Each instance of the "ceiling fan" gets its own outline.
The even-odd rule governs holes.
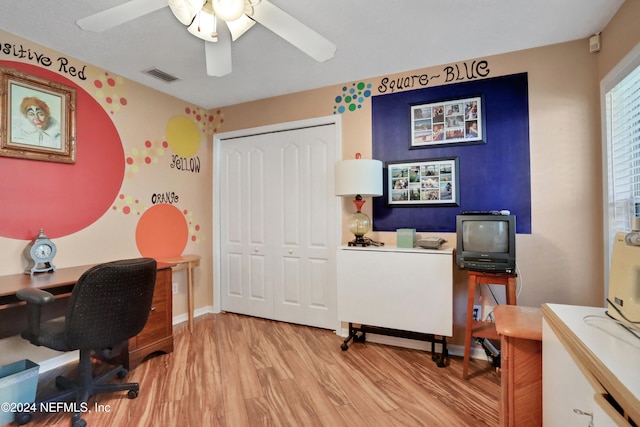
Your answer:
[[[205,40],[205,53],[207,74],[211,76],[223,76],[231,72],[232,67],[231,52],[231,43],[242,35],[257,22],[264,26],[319,62],[323,62],[334,57],[336,47],[333,43],[282,10],[267,0],[131,0],[125,3],[77,20],[77,25],[84,30],[102,32],[165,7],[169,6],[175,17],[195,36]]]

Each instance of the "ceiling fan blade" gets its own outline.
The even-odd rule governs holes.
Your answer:
[[[84,30],[96,32],[101,32],[115,27],[124,23],[145,15],[168,6],[167,0],[130,0],[130,1],[77,20],[76,24]]]
[[[207,75],[211,76],[220,77],[225,75],[231,73],[232,69],[231,44],[231,36],[226,25],[220,25],[221,23],[219,20],[218,25],[218,42],[211,42],[205,41],[205,55]]]
[[[250,18],[255,20],[307,54],[319,62],[323,62],[333,57],[337,47],[330,41],[282,10],[266,0],[262,0],[257,5],[253,6],[254,11]]]

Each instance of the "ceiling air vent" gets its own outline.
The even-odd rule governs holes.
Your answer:
[[[154,77],[164,81],[168,83],[178,80],[178,78],[162,71],[156,68],[154,68],[144,71],[144,72]]]

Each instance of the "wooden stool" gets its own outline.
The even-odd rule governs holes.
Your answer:
[[[173,264],[172,271],[177,271],[185,269],[187,270],[187,283],[188,305],[188,327],[190,332],[193,332],[194,312],[194,299],[193,268],[199,266],[201,257],[198,255],[184,255],[179,257],[165,258],[158,260],[169,264]]]
[[[465,338],[465,346],[463,364],[463,379],[468,379],[469,361],[470,357],[471,341],[473,337],[497,340],[500,339],[493,322],[473,321],[473,308],[475,300],[475,293],[476,285],[483,284],[487,284],[502,285],[506,286],[506,301],[508,305],[516,305],[516,274],[483,273],[483,272],[468,271],[468,301],[466,317]]]

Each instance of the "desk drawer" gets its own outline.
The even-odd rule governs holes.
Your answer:
[[[140,348],[151,343],[158,341],[172,334],[167,329],[167,304],[165,303],[156,305],[154,304],[150,313],[145,327],[135,338],[135,348]]]
[[[156,284],[152,304],[152,308],[144,328],[138,335],[130,340],[129,345],[130,350],[137,350],[161,341],[166,338],[172,336],[172,332],[171,287],[171,269],[167,269],[159,270],[156,279]]]

